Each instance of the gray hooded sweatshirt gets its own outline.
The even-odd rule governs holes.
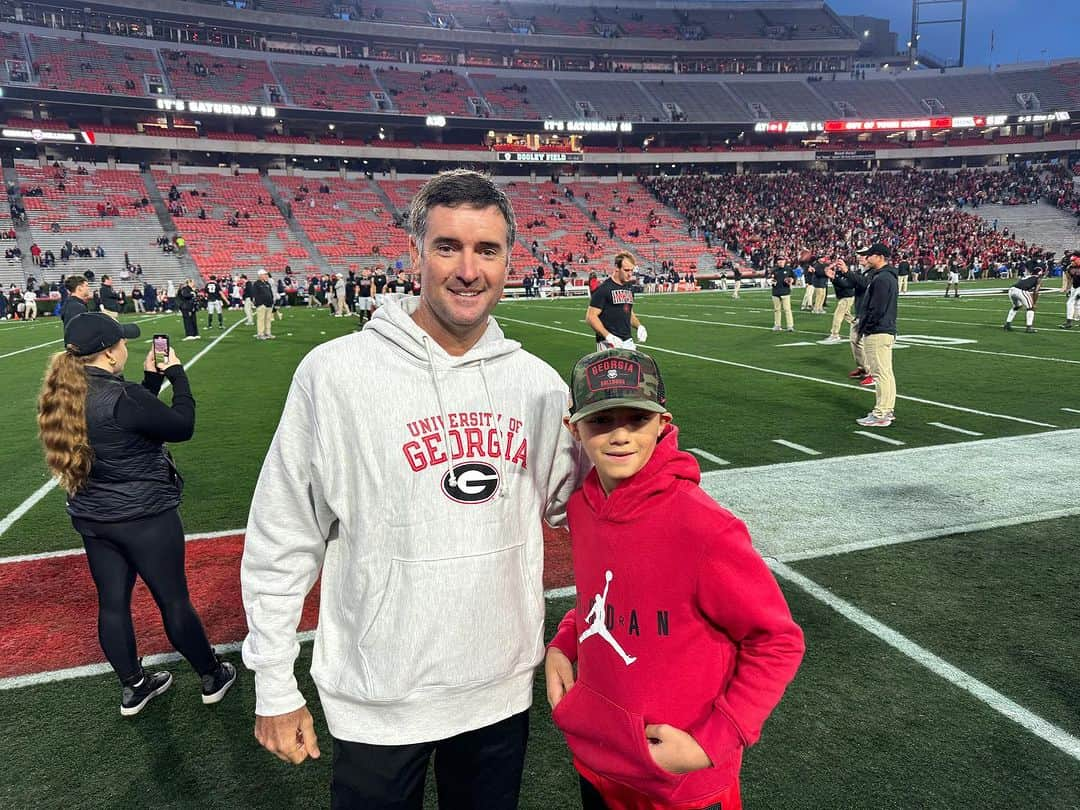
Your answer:
[[[450,356],[410,318],[419,299],[407,298],[382,306],[362,332],[319,345],[299,364],[253,497],[241,569],[242,590],[249,629],[243,648],[244,663],[256,673],[256,713],[281,715],[305,704],[292,671],[299,648],[296,631],[305,597],[321,571],[320,612],[311,671],[333,737],[386,746],[436,740],[495,723],[530,707],[534,669],[543,658],[543,519],[558,525],[582,471],[577,452],[561,421],[568,407],[568,388],[552,368],[505,337],[493,318],[479,342],[462,357]]]

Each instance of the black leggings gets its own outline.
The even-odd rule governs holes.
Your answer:
[[[99,644],[122,683],[138,680],[142,672],[137,652],[131,612],[131,600],[136,574],[146,583],[161,613],[165,630],[170,641],[201,676],[214,672],[218,664],[199,617],[190,601],[184,567],[185,547],[182,522],[175,508],[155,516],[128,521],[108,523],[72,518],[73,526],[82,535],[89,567],[97,590],[99,607],[98,622]]]

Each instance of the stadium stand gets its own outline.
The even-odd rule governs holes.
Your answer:
[[[501,117],[521,119],[564,118],[575,114],[570,104],[560,93],[551,79],[538,76],[514,76],[474,73],[470,77],[477,88],[483,94],[494,114]]]
[[[819,98],[808,91],[805,82],[795,81],[769,81],[747,80],[745,81],[725,81],[726,88],[745,103],[744,115],[749,114],[751,118],[773,119],[818,120],[835,116],[835,110]]]
[[[121,281],[125,252],[131,263],[141,265],[144,279],[156,284],[179,277],[180,271],[176,256],[162,253],[155,241],[164,231],[154,210],[150,205],[135,207],[133,203],[146,197],[147,191],[140,173],[134,169],[103,169],[84,166],[67,168],[42,167],[30,161],[17,161],[16,166],[32,239],[43,251],[52,250],[57,260],[57,267],[48,273],[51,278],[57,271],[67,275],[92,270],[99,280],[102,273],[111,273],[117,286],[133,283],[135,278]],[[66,242],[74,246],[93,249],[100,245],[105,257],[82,257],[75,254],[64,260]],[[114,207],[116,215],[102,216],[97,206]],[[27,196],[24,191],[41,188],[42,196]]]
[[[183,97],[320,109],[536,119],[591,117],[643,121],[684,120],[688,121],[813,120],[836,117],[883,117],[904,115],[1017,113],[1067,109],[1080,105],[1080,62],[1001,69],[992,73],[970,69],[937,74],[929,71],[872,73],[868,80],[832,79],[808,82],[804,74],[757,77],[683,75],[677,78],[644,73],[638,78],[598,76],[587,80],[564,72],[505,70],[492,57],[492,69],[471,74],[448,67],[426,69],[417,65],[385,66],[323,58],[307,61],[286,57],[247,59],[222,48],[158,49],[107,42],[0,31],[0,49],[7,53],[0,75],[21,63],[22,44],[29,41],[35,74],[44,88],[148,96],[148,77],[161,80],[165,91]],[[747,16],[765,21],[762,11],[721,13],[720,20],[745,25]],[[529,63],[532,57],[518,53],[513,63]],[[506,5],[508,15],[521,12],[520,5]],[[536,65],[548,64],[547,58],[537,54]],[[639,13],[624,8],[619,15]],[[686,19],[696,19],[696,9]]]
[[[1044,69],[1009,70],[1001,69],[994,73],[995,80],[1010,96],[1015,108],[1029,111],[1042,111],[1065,110],[1075,107],[1079,101],[1070,94],[1068,85],[1062,80],[1062,76],[1068,74],[1069,67],[1076,72],[1080,72],[1080,62],[1070,65],[1061,65],[1053,67],[1048,71]],[[1039,101],[1039,110],[1032,107],[1025,108],[1019,104],[1018,95],[1032,92]]]
[[[494,2],[473,2],[469,0],[433,0],[432,5],[436,14],[452,16],[455,28],[471,30],[498,32],[507,32],[509,28],[508,19],[510,15],[509,4]]]
[[[571,263],[574,270],[581,273],[594,272],[605,273],[615,255],[623,246],[608,236],[603,202],[605,186],[599,184],[579,187],[584,189],[580,197],[576,192],[573,201],[565,195],[568,187],[573,191],[574,186],[546,182],[537,184],[510,183],[505,188],[513,203],[518,219],[519,244],[525,255],[514,255],[516,272],[532,269],[548,253],[552,260]],[[598,208],[598,215],[595,221],[585,212],[589,206]],[[532,241],[538,242],[535,254],[531,250]],[[584,197],[584,192],[589,192],[589,200]],[[584,256],[586,263],[579,261]],[[595,240],[586,235],[591,234]]]
[[[629,8],[616,6],[612,8],[598,8],[597,12],[603,21],[616,24],[624,36],[660,39],[679,39],[679,19],[673,10],[652,10],[644,8]]]
[[[26,50],[25,42],[21,34],[8,31],[0,31],[0,80],[8,82],[23,82],[28,83],[31,79],[30,60]]]
[[[826,8],[809,9],[789,8],[774,8],[764,7],[761,12],[767,26],[785,29],[786,38],[797,39],[812,39],[842,36],[851,36],[851,32],[845,29],[838,19],[832,16]]]
[[[653,176],[643,180],[647,189],[687,217],[690,223],[711,231],[715,240],[757,267],[764,266],[779,253],[806,247],[817,255],[842,255],[849,245],[884,241],[898,255],[923,264],[928,271],[941,269],[951,260],[968,266],[977,256],[985,267],[989,262],[1018,260],[1042,249],[998,232],[970,211],[987,202],[1021,204],[1035,201],[1052,192],[1036,171],[1017,169],[1009,171],[900,171],[875,175],[802,172],[775,174]]]
[[[261,267],[275,274],[289,264],[295,272],[318,272],[318,266],[292,233],[279,212],[273,205],[257,174],[247,172],[235,175],[210,171],[185,171],[174,174],[157,168],[153,172],[154,181],[164,197],[174,185],[179,193],[183,214],[174,216],[177,228],[187,241],[187,249],[202,276],[245,273],[250,275]],[[198,217],[199,208],[205,208],[206,220]],[[229,217],[235,217],[236,226],[229,225]]]
[[[686,11],[687,23],[702,26],[710,37],[727,38],[757,38],[763,35],[766,19],[762,12],[756,9],[750,10],[719,9],[713,10],[697,8]]]
[[[273,72],[280,80],[293,106],[334,110],[377,111],[374,93],[384,92],[367,65],[315,64],[273,61]]]
[[[601,186],[601,196],[610,195],[607,204],[611,221],[617,222],[617,236],[637,253],[640,261],[647,262],[656,267],[664,260],[674,263],[679,272],[695,272],[713,267],[712,257],[704,239],[688,234],[688,222],[681,215],[662,204],[637,183],[624,182]]]
[[[261,10],[281,13],[302,14],[325,17],[330,7],[330,3],[325,0],[259,0],[258,6]]]
[[[523,18],[531,19],[536,34],[555,34],[577,36],[597,36],[595,13],[592,9],[585,7],[558,7],[557,14],[554,10],[554,6],[550,4],[529,4],[514,2],[513,7],[514,15]]]
[[[147,96],[148,90],[145,77],[149,74],[161,75],[161,68],[155,51],[133,46],[107,44],[89,39],[77,43],[73,40],[39,36],[32,34],[27,37],[32,55],[33,71],[42,87],[67,91],[134,96]]]
[[[1080,107],[1080,61],[1056,65],[1050,69],[1050,73],[1056,82],[1063,88],[1066,101],[1065,107],[1071,109]]]
[[[161,52],[169,81],[176,93],[183,97],[239,103],[284,103],[284,99],[275,100],[268,95],[267,86],[280,86],[265,61],[199,52],[188,52],[162,48]]]
[[[317,175],[291,176],[271,174],[272,182],[284,199],[291,201],[293,216],[333,270],[344,273],[370,267],[381,261],[408,260],[408,239],[404,230],[397,226],[383,199],[369,180],[343,180],[339,176]],[[376,246],[380,249],[377,255],[373,250]],[[328,188],[326,192],[319,191],[321,187]]]
[[[667,103],[676,104],[690,121],[741,121],[747,119],[747,110],[745,104],[731,95],[724,83],[715,80],[709,81],[675,81],[663,80],[640,81],[641,86],[662,104]]]
[[[467,96],[480,96],[479,92],[472,88],[464,75],[445,68],[422,71],[377,68],[374,75],[389,95],[396,112],[422,115],[437,113],[449,115],[470,116],[475,114],[469,107]]]
[[[599,118],[609,120],[647,121],[666,117],[661,107],[645,93],[636,81],[612,80],[596,81],[572,79],[558,79],[557,84],[566,96],[576,105],[580,102],[588,102]]]
[[[902,87],[918,101],[928,98],[938,98],[944,105],[942,112],[949,115],[962,114],[977,114],[989,111],[1011,112],[1020,108],[1016,98],[1010,95],[989,73],[964,74],[952,73],[941,76],[907,76],[897,79]],[[922,110],[923,114],[940,112],[928,109],[924,106]]]
[[[426,4],[409,2],[409,0],[395,0],[394,2],[370,7],[370,11],[365,10],[363,19],[369,22],[427,27],[431,28],[431,22]]]
[[[833,81],[824,81],[807,84],[807,92],[817,94],[831,105],[830,117],[897,117],[925,115],[927,111],[916,99],[904,91],[904,83],[889,81],[863,81],[844,78]],[[845,116],[839,105],[848,104],[854,115]]]

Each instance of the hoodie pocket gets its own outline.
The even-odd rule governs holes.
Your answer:
[[[337,685],[343,692],[371,701],[395,702],[417,690],[483,685],[533,667],[541,651],[541,614],[525,578],[523,545],[471,556],[434,560],[391,560],[387,584],[373,620],[354,645],[359,667],[346,667]]]
[[[656,765],[648,749],[643,716],[628,711],[578,681],[553,711],[553,721],[563,733],[574,756],[588,768],[603,776],[657,799],[669,798],[678,788],[686,776],[667,772]]]

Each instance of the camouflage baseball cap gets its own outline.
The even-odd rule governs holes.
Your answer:
[[[571,374],[570,386],[572,395],[570,423],[575,423],[585,417],[600,411],[621,407],[635,408],[658,413],[667,413],[665,389],[660,372],[653,358],[636,350],[614,348],[596,352],[585,356],[576,363]]]

